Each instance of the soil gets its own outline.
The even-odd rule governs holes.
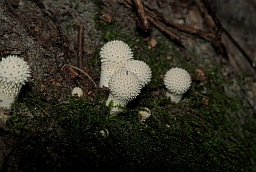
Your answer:
[[[70,66],[78,66],[78,30],[79,26],[84,26],[83,53],[83,69],[93,80],[98,86],[99,80],[99,74],[100,66],[89,66],[89,62],[94,60],[98,50],[103,44],[102,36],[103,32],[95,27],[95,16],[99,14],[102,20],[116,21],[122,28],[121,32],[133,31],[137,33],[138,27],[138,16],[136,10],[128,7],[120,1],[104,0],[100,1],[78,0],[61,0],[57,1],[51,0],[5,0],[0,2],[0,56],[15,55],[25,59],[31,67],[32,75],[25,89],[28,91],[40,92],[46,96],[48,101],[54,98],[58,98],[61,102],[63,99],[62,95],[69,95],[74,87],[79,86],[84,90],[84,94],[92,98],[99,92],[105,91],[95,87],[93,82],[85,75],[81,74],[77,76],[78,71]],[[225,66],[222,72],[224,78],[233,82],[232,87],[225,87],[226,93],[230,95],[236,94],[245,98],[244,103],[250,105],[251,109],[256,113],[256,85],[252,71],[247,72],[235,64],[238,63],[228,55],[231,52],[225,53],[219,53],[216,47],[212,42],[190,34],[175,30],[177,34],[185,35],[187,39],[184,43],[184,49],[187,51],[182,51],[184,58],[194,58],[203,69],[206,66],[214,66],[221,63]],[[206,19],[202,16],[202,12],[196,4],[185,0],[177,2],[176,1],[162,0],[155,1],[149,0],[145,0],[143,3],[152,9],[159,11],[165,19],[176,23],[206,31],[209,30]],[[0,125],[0,170],[11,149],[12,150],[17,138],[5,138],[5,133],[9,133],[3,122]],[[162,33],[152,25],[151,27],[150,36],[157,40]],[[237,77],[239,73],[243,73],[244,85],[239,84]],[[250,54],[253,54],[252,49],[250,45]],[[103,3],[100,6],[96,3]],[[189,52],[193,52],[193,57]],[[214,56],[215,60],[211,60]]]

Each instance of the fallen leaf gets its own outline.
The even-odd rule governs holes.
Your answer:
[[[151,38],[148,43],[148,49],[154,48],[157,44],[158,43],[155,38]]]

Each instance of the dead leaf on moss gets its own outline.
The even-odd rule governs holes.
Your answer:
[[[112,21],[112,16],[110,14],[104,13],[102,16],[103,21],[108,22],[106,23],[111,23]]]
[[[200,82],[208,80],[207,79],[207,77],[205,73],[202,69],[198,68],[195,70],[196,73],[193,79],[195,81],[200,81]]]
[[[148,43],[148,49],[154,48],[157,44],[158,43],[155,38],[151,38]]]
[[[209,105],[209,98],[203,98],[203,104],[207,106]]]

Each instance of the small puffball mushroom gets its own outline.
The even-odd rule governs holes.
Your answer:
[[[111,77],[114,73],[122,68],[123,68],[124,64],[121,62],[104,62],[103,64],[102,62],[101,69],[100,80],[99,87],[101,88],[105,87],[109,87],[109,81]]]
[[[29,76],[30,78],[30,70],[29,66],[27,62],[15,55],[10,55],[5,58],[4,57],[0,63],[0,107],[8,109],[10,109],[11,105],[15,100],[20,91],[21,88],[25,83],[28,79]]]
[[[83,91],[80,87],[76,87],[74,88],[73,88],[71,92],[72,96],[76,96],[81,97],[83,96]]]
[[[125,70],[122,69],[113,74],[109,82],[109,87],[110,91],[109,96],[106,102],[106,104],[108,107],[112,101],[113,105],[113,106],[110,112],[110,114],[115,115],[121,112],[122,112],[122,108],[118,108],[121,106],[121,107],[125,107],[128,103],[130,101],[136,97],[140,92],[141,88],[141,85],[139,80],[137,76],[132,72]]]
[[[151,112],[150,109],[149,109],[146,107],[143,108],[143,109],[139,111],[140,120],[143,121],[144,121],[150,117],[151,116]]]
[[[190,88],[192,80],[190,75],[186,70],[181,68],[176,67],[174,68],[173,68],[168,71],[167,72],[164,77],[164,83],[167,89],[166,94],[167,97],[170,97],[172,102],[175,103],[179,103],[182,98],[184,93]]]
[[[130,60],[125,63],[125,67],[127,70],[132,72],[136,74],[141,83],[142,87],[143,87],[150,82],[152,74],[150,67],[144,62],[139,60]]]
[[[112,61],[118,62],[123,61],[125,61],[133,58],[133,53],[128,45],[122,41],[118,40],[113,40],[108,42],[101,48],[100,53],[101,62]]]

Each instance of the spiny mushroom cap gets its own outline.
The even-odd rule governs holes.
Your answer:
[[[102,86],[108,87],[108,84],[111,77],[115,72],[123,68],[124,64],[121,62],[104,62],[103,64],[102,62],[101,68],[100,85],[100,87],[104,87]]]
[[[133,58],[133,54],[130,48],[127,44],[122,41],[117,40],[113,40],[113,41],[108,42],[101,48],[100,52],[101,62],[110,61],[114,61],[116,62],[121,61],[125,61]]]
[[[130,71],[136,74],[138,78],[141,82],[142,87],[144,87],[146,84],[150,82],[152,74],[150,67],[144,62],[139,60],[130,60],[125,63],[125,68]]]
[[[10,55],[5,58],[4,57],[0,63],[0,81],[8,83],[25,84],[25,83],[30,75],[30,69],[28,64],[27,63],[27,62],[15,55]]]
[[[109,82],[109,88],[113,96],[119,100],[120,101],[124,102],[128,102],[133,99],[139,94],[141,89],[141,85],[139,80],[137,76],[133,73],[129,71],[125,70],[120,70],[115,73],[112,76]]]
[[[191,77],[189,73],[184,69],[176,67],[174,68],[173,68],[168,71],[167,72],[164,77],[164,83],[167,89],[172,93],[178,95],[183,94],[190,88],[191,84]]]

